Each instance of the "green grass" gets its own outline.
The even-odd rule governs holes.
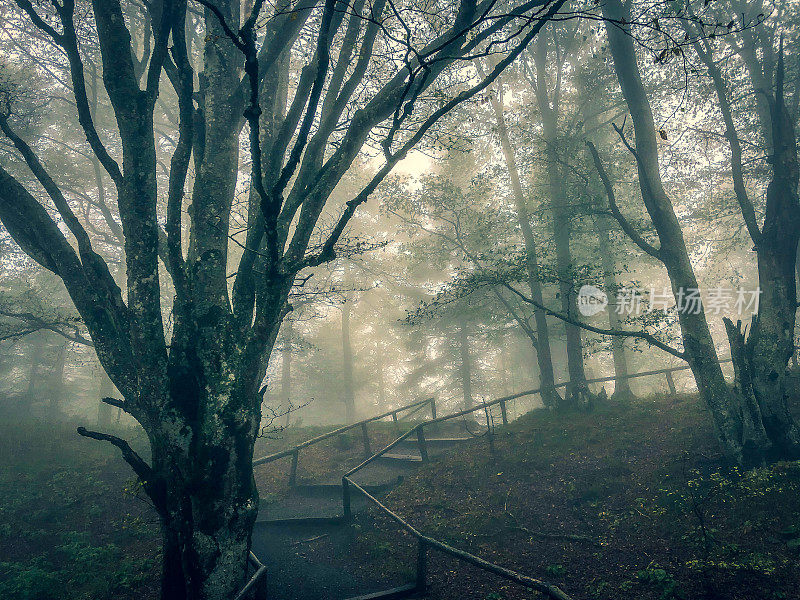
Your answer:
[[[0,598],[23,600],[119,599],[152,597],[158,577],[158,539],[152,513],[132,482],[129,468],[110,447],[79,437],[71,425],[44,426],[37,422],[6,424],[0,427],[3,460],[0,466],[0,589]]]

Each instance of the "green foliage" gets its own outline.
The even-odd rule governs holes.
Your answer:
[[[636,577],[639,582],[655,589],[658,591],[662,600],[678,599],[683,597],[675,580],[665,569],[653,566],[637,572]]]
[[[19,600],[57,600],[63,596],[60,590],[62,583],[57,575],[52,572],[52,566],[41,556],[37,556],[24,563],[8,562],[0,563],[0,597],[7,598],[15,598]]]
[[[561,564],[556,564],[554,565],[549,565],[545,567],[545,573],[552,577],[562,577],[567,574],[567,569]]]
[[[120,548],[112,544],[93,546],[81,534],[66,534],[69,541],[55,549],[65,558],[60,569],[43,553],[24,562],[0,562],[0,597],[22,600],[55,600],[87,598],[98,599],[113,598],[116,593],[133,589],[146,581],[154,564],[154,560],[149,558],[130,558],[123,556]]]
[[[132,509],[146,506],[134,497],[139,484],[126,483],[121,474],[126,472],[111,448],[91,444],[76,435],[71,427],[64,431],[55,427],[47,432],[52,444],[26,443],[41,438],[40,426],[18,423],[14,429],[7,427],[0,431],[0,439],[15,450],[8,461],[0,466],[0,554],[4,560],[0,565],[0,598],[28,600],[101,600],[115,598],[121,593],[134,593],[156,575],[156,536],[148,513],[138,514]]]

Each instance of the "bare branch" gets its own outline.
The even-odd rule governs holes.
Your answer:
[[[612,214],[628,237],[647,254],[660,261],[662,260],[660,250],[651,245],[640,235],[629,221],[624,216],[621,212],[616,202],[615,192],[597,151],[594,145],[591,141],[587,140],[586,144],[592,156],[596,169],[605,189],[608,198],[610,210]]]
[[[116,447],[121,451],[123,459],[128,463],[140,479],[145,490],[153,501],[157,509],[163,509],[165,500],[165,491],[164,484],[156,478],[155,473],[150,465],[149,465],[132,449],[129,443],[125,440],[109,434],[88,430],[83,427],[77,427],[77,433],[82,436],[100,441],[105,441],[110,443]]]
[[[401,148],[395,153],[387,157],[387,162],[357,196],[346,203],[346,207],[319,254],[297,261],[293,270],[298,270],[310,266],[315,266],[331,260],[335,257],[334,247],[359,205],[364,203],[393,168],[422,139],[429,129],[454,108],[491,85],[527,46],[554,14],[558,12],[565,0],[556,0],[543,15],[537,18],[521,41],[501,60],[497,64],[492,71],[477,84],[457,95],[431,114]],[[296,246],[296,241],[292,240],[292,246]]]
[[[505,287],[517,295],[524,301],[544,311],[549,315],[557,318],[567,323],[574,325],[591,332],[607,336],[629,337],[641,339],[658,348],[682,360],[687,360],[687,356],[685,352],[680,351],[666,344],[651,334],[642,331],[620,330],[598,328],[587,324],[552,310],[528,297],[524,294],[506,282],[499,282]]]

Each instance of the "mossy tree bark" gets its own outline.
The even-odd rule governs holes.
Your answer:
[[[740,323],[725,322],[732,353],[738,391],[753,414],[752,418],[762,423],[772,448],[766,450],[767,455],[778,458],[797,458],[800,454],[800,431],[788,408],[788,365],[794,354],[794,333],[796,324],[798,251],[800,239],[800,202],[797,191],[799,177],[795,127],[784,97],[784,60],[782,42],[775,57],[773,33],[766,31],[756,32],[745,30],[738,50],[742,57],[751,83],[758,92],[758,115],[766,154],[773,176],[767,188],[764,221],[759,228],[755,209],[745,184],[743,154],[733,115],[730,91],[721,67],[714,55],[714,48],[707,39],[699,38],[693,44],[696,53],[708,71],[717,99],[731,155],[731,173],[734,191],[748,233],[753,243],[757,258],[759,289],[758,310],[751,320],[749,335],[745,335]],[[694,32],[691,25],[686,23],[687,32]]]

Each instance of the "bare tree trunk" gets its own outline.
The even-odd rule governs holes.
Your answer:
[[[291,403],[291,372],[293,336],[293,320],[287,317],[282,324],[283,330],[283,340],[281,372],[281,396],[280,400],[286,411],[286,419],[285,424],[288,428],[290,421],[292,404]]]
[[[618,25],[631,21],[629,8],[619,0],[607,0],[603,7],[608,38],[616,73],[634,125],[636,158],[643,201],[655,227],[660,241],[660,248],[649,247],[642,239],[637,242],[646,251],[663,262],[667,270],[675,297],[680,298],[686,293],[699,288],[687,251],[682,231],[670,199],[665,192],[660,178],[655,124],[649,102],[639,72],[632,38],[627,27]],[[682,310],[678,311],[686,358],[692,370],[701,396],[711,412],[724,454],[731,460],[740,464],[758,464],[764,460],[770,444],[763,426],[742,404],[742,400],[728,388],[719,364],[715,346],[703,310]]]
[[[53,363],[48,376],[48,385],[47,385],[50,403],[49,409],[51,417],[55,417],[60,410],[60,405],[59,400],[64,396],[64,375],[68,345],[68,341],[63,341],[55,344],[55,355]]]
[[[42,362],[43,350],[42,342],[40,335],[29,336],[30,349],[28,357],[29,362],[28,369],[26,390],[24,396],[25,407],[22,412],[29,415],[32,414],[32,408],[33,404],[38,398],[37,390],[39,389],[40,367]]]
[[[353,369],[353,352],[351,342],[351,334],[350,321],[353,304],[351,300],[346,300],[342,307],[341,333],[342,337],[342,361],[343,389],[346,420],[347,424],[355,422],[356,418],[355,411],[355,399]]]
[[[468,323],[465,315],[460,315],[458,328],[459,344],[459,348],[461,361],[460,368],[460,375],[462,387],[464,407],[465,410],[471,409],[474,404],[472,386],[472,370],[469,339],[468,332]]]
[[[592,219],[597,236],[603,274],[603,287],[609,299],[617,298],[619,290],[617,279],[617,258],[614,238],[611,233],[618,225],[604,208],[599,195],[594,200],[593,215]],[[612,336],[610,340],[615,377],[615,390],[610,399],[618,401],[632,400],[636,397],[630,386],[629,373],[625,345],[625,338],[620,336]],[[591,132],[597,131],[599,127],[598,118],[600,111],[598,107],[586,104],[583,112],[584,130]],[[608,305],[609,325],[610,330],[624,330],[624,322],[615,306]],[[580,78],[577,85],[580,98],[586,98],[589,93]]]
[[[594,221],[599,241],[599,246],[605,291],[609,298],[615,298],[619,288],[616,278],[616,262],[614,252],[613,242],[609,235],[609,218],[598,214]],[[628,376],[629,372],[624,343],[624,338],[619,336],[611,336],[611,346],[615,377],[615,389],[611,399],[618,401],[629,400],[635,398],[635,394],[631,390]],[[614,307],[609,307],[608,313],[609,317],[609,328],[613,330],[620,330],[624,328],[623,323]]]
[[[546,66],[547,62],[548,36],[540,36],[537,40],[534,54],[537,80],[535,90],[543,128],[550,205],[553,217],[553,234],[556,256],[556,265],[559,281],[559,293],[562,314],[574,319],[581,319],[575,314],[576,294],[573,278],[573,264],[570,246],[572,225],[565,188],[566,184],[558,147],[558,127],[560,91],[558,87],[554,90],[552,104],[548,94]],[[581,334],[581,327],[565,321],[567,363],[569,383],[566,389],[565,398],[569,405],[591,407],[595,399],[586,382]]]
[[[539,306],[543,306],[543,294],[538,261],[538,251],[519,174],[513,147],[510,140],[503,113],[502,98],[502,85],[498,85],[499,98],[492,93],[491,100],[497,124],[498,135],[509,176],[518,221],[525,246],[527,275],[532,298]],[[556,389],[550,342],[549,327],[545,311],[538,307],[534,307],[534,319],[536,326],[536,336],[534,342],[539,370],[541,397],[544,405],[552,408],[560,406],[563,401]]]

